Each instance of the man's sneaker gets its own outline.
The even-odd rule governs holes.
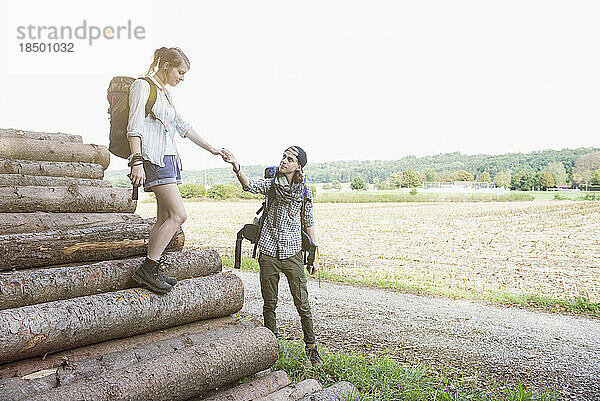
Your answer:
[[[177,280],[176,278],[171,276],[167,276],[164,272],[163,265],[171,266],[168,264],[166,255],[163,255],[159,258],[158,263],[159,264],[158,271],[159,277],[164,281],[173,287],[177,284]]]
[[[317,367],[322,365],[322,360],[316,347],[316,346],[311,348],[307,347],[305,349],[306,355],[310,362],[313,367]]]
[[[135,282],[146,287],[152,291],[159,294],[165,294],[173,289],[171,285],[170,285],[161,278],[158,271],[159,267],[158,263],[146,257],[142,264],[136,269],[132,277]]]

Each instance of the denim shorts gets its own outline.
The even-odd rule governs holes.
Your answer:
[[[165,166],[161,167],[146,160],[144,160],[143,165],[146,177],[144,185],[144,192],[152,192],[151,188],[158,185],[175,183],[178,184],[182,184],[180,169],[175,155],[165,155],[163,159]]]

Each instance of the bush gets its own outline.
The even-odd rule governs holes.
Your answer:
[[[184,184],[179,186],[179,190],[182,198],[201,198],[205,196],[206,190],[204,186],[200,184]]]
[[[323,190],[329,190],[331,189],[331,185],[329,184],[324,184],[323,186]]]
[[[360,177],[354,177],[354,178],[351,183],[351,189],[354,190],[363,190],[366,188],[364,180]]]
[[[378,190],[388,190],[390,189],[390,185],[389,181],[382,181],[375,184],[375,188]]]
[[[333,189],[341,190],[342,186],[340,182],[338,180],[333,180],[331,183],[332,190]]]
[[[112,183],[113,187],[118,188],[129,188],[133,185],[131,185],[131,181],[127,178],[123,177],[119,177],[117,178],[112,180]]]
[[[233,185],[225,184],[215,184],[207,191],[206,196],[209,198],[218,200],[234,198],[238,195],[238,187]]]
[[[238,190],[237,196],[241,199],[264,199],[265,196],[261,194],[255,194],[244,190],[240,188]]]

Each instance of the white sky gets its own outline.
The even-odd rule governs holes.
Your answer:
[[[86,143],[108,144],[108,128],[106,90],[112,75],[140,76],[148,69],[154,49],[163,46],[180,46],[192,61],[185,82],[172,89],[176,106],[197,131],[214,146],[226,146],[245,164],[275,164],[284,148],[293,143],[304,147],[311,161],[386,159],[460,151],[465,154],[520,152],[598,145],[600,97],[600,1],[482,1],[417,0],[411,1],[272,0],[148,1],[10,1],[8,11],[0,14],[0,54],[10,56],[0,63],[0,127],[82,134]],[[75,40],[75,53],[20,53],[17,26],[37,25],[80,26],[85,18],[88,24],[102,27],[131,24],[146,28],[145,40],[97,40],[90,47],[86,41]],[[178,142],[185,170],[225,166],[223,162],[184,139]],[[113,156],[110,169],[125,168],[125,162]]]

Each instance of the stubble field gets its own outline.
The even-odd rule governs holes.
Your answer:
[[[431,293],[483,298],[490,294],[534,294],[560,299],[585,298],[592,302],[600,302],[600,202],[546,201],[524,202],[456,203],[405,203],[363,204],[317,203],[314,208],[320,254],[326,274],[344,281],[369,283]],[[223,256],[233,256],[236,234],[243,224],[250,223],[261,203],[256,201],[216,202],[185,202],[188,218],[184,226],[187,246],[216,248]],[[144,217],[155,216],[155,203],[140,203],[136,212]],[[250,256],[251,246],[246,240],[243,253]]]

